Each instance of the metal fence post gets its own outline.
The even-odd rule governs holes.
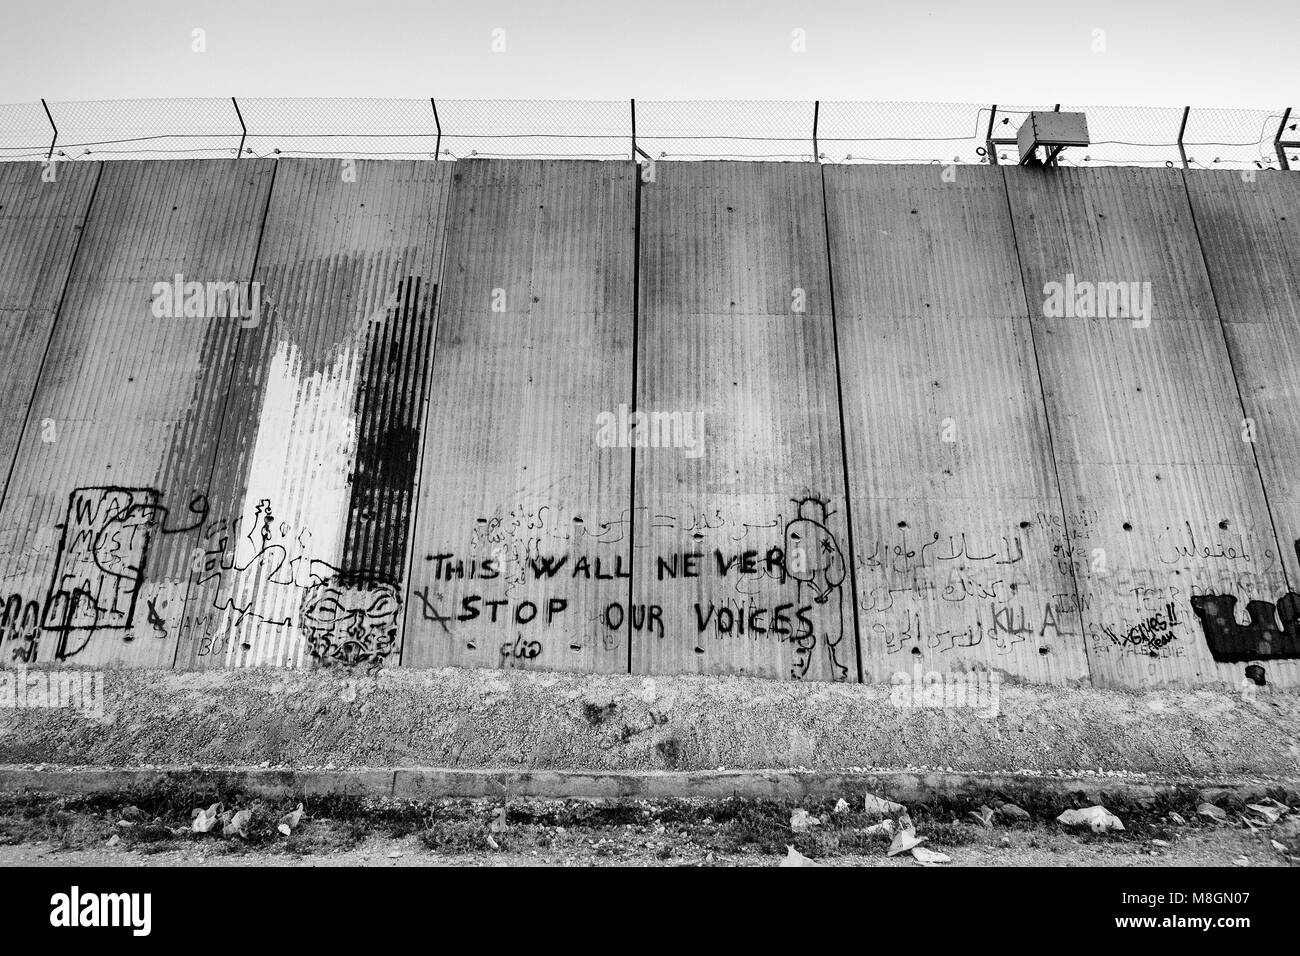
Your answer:
[[[232,96],[231,100],[241,127],[241,137],[237,153],[236,159],[242,158],[243,151],[247,133],[247,129],[237,102],[236,98]]]
[[[442,132],[435,99],[431,97],[430,102],[435,121],[436,132],[435,155],[435,159],[440,158],[440,147]]]
[[[1284,141],[1282,137],[1287,123],[1291,114],[1292,108],[1287,106],[1278,128],[1274,143],[1280,167],[1284,171],[1289,171],[1290,168],[1285,151],[1288,146],[1294,146],[1298,143]]]
[[[57,127],[52,117],[51,112],[45,99],[41,97],[41,102],[53,130],[53,137],[47,155],[47,160],[51,159],[57,141],[58,133]]]
[[[818,164],[820,160],[818,137],[819,125],[819,115],[820,101],[816,100],[814,104],[813,132],[812,136],[813,144],[813,161]]]
[[[986,133],[986,154],[989,160],[992,165],[998,165],[998,161],[996,147],[993,141],[993,129],[996,117],[997,108],[997,104],[992,104],[990,116]]]
[[[637,152],[637,132],[636,113],[635,98],[630,99],[631,120],[632,146],[631,158],[635,163]]]
[[[1180,154],[1182,165],[1184,169],[1190,169],[1189,164],[1185,150],[1184,141],[1184,134],[1190,112],[1190,106],[1185,106],[1177,139],[1177,146]]]

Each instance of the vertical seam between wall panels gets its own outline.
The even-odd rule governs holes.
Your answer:
[[[88,229],[92,210],[102,176],[104,165],[102,161],[97,164],[95,180],[80,225],[68,267],[50,325],[50,329],[25,410],[23,421],[7,472],[3,489],[0,493],[0,509],[4,506],[18,458],[20,456],[45,367],[55,336],[72,279],[84,236]]]
[[[1025,308],[1025,320],[1029,329],[1031,347],[1042,405],[1049,453],[1061,511],[1065,552],[1070,566],[1070,577],[1074,590],[1085,662],[1091,684],[1097,686],[1096,676],[1093,672],[1083,611],[1083,596],[1080,590],[1070,535],[1070,524],[1064,498],[1064,490],[1060,478],[1058,461],[1055,449],[1050,410],[1044,385],[1023,263],[1019,248],[1015,217],[1011,205],[1005,168],[1001,168],[1000,174],[1003,185],[1007,212]]]
[[[1229,365],[1237,395],[1243,421],[1248,417],[1240,382],[1236,371],[1231,344],[1228,338],[1204,246],[1190,192],[1185,171],[1179,170],[1189,211],[1210,292],[1216,320],[1222,336]],[[1274,517],[1255,442],[1249,442],[1274,540],[1286,590],[1291,592],[1291,586],[1279,535]]]
[[[244,328],[242,321],[236,333],[235,343],[231,359],[231,367],[215,428],[215,440],[205,494],[210,497],[221,451],[220,445],[226,416],[234,383]],[[249,284],[256,280],[261,248],[274,191],[279,164],[278,160],[273,164],[249,273]],[[185,626],[184,612],[189,609],[196,573],[192,568],[187,577],[181,624],[181,628],[178,632],[173,654],[172,668],[175,669],[179,661],[182,642],[181,635]],[[209,512],[213,502],[208,496]],[[203,531],[201,523],[199,533],[201,539]]]
[[[430,332],[428,359],[424,374],[423,395],[419,412],[420,420],[418,431],[420,445],[412,494],[411,512],[407,535],[407,557],[402,584],[404,609],[402,617],[403,626],[397,654],[397,666],[402,667],[406,654],[406,642],[413,605],[409,599],[414,593],[413,570],[415,565],[419,508],[425,456],[428,444],[429,415],[430,393],[434,386],[434,367],[436,359],[445,254],[451,229],[450,214],[452,206],[452,193],[456,186],[453,164],[447,187],[443,192],[440,214],[441,238],[434,265],[436,280],[433,284],[431,310],[432,325]]]
[[[633,318],[631,381],[632,401],[629,418],[635,414],[638,407],[637,400],[639,348],[639,309],[641,202],[642,183],[639,164],[633,161],[634,191],[632,320]],[[634,637],[632,603],[635,596],[636,570],[635,539],[636,489],[637,482],[636,459],[636,444],[633,440],[630,444],[629,572],[628,601],[626,619],[628,627],[627,674],[633,673],[633,641]]]
[[[839,431],[844,487],[845,513],[850,556],[849,567],[858,683],[864,683],[864,675],[859,618],[859,598],[856,581],[856,563],[857,559],[854,538],[844,407],[842,389],[840,353],[838,337],[831,240],[829,230],[829,213],[826,195],[825,166],[819,163],[819,177],[821,182],[822,214],[824,231],[828,286],[831,309],[831,323],[835,363],[837,407],[839,418]]]

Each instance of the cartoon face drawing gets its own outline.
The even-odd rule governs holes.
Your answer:
[[[802,584],[811,585],[816,603],[825,603],[831,591],[843,584],[846,573],[843,556],[835,537],[826,527],[827,516],[824,503],[812,498],[807,498],[798,502],[798,516],[788,523],[785,530],[785,562],[787,573]]]
[[[340,572],[316,584],[309,590],[301,611],[300,623],[313,657],[324,666],[339,664],[350,666],[365,664],[372,670],[379,668],[396,643],[401,605],[399,592],[395,584],[366,573]]]

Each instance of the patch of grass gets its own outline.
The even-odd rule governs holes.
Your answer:
[[[173,833],[172,829],[164,825],[152,823],[146,823],[141,825],[126,828],[122,828],[122,834],[123,842],[129,844],[154,843],[161,841],[169,841],[178,839],[177,835]]]
[[[918,823],[917,834],[927,838],[927,846],[942,847],[957,847],[976,842],[982,830],[975,825],[956,822],[927,821],[922,825]]]
[[[549,801],[544,803],[515,802],[507,806],[507,823],[511,825],[561,826],[566,828],[587,827],[610,827],[646,824],[652,817],[643,805],[635,801],[612,801],[606,802],[584,801],[557,802]]]
[[[277,831],[280,818],[300,802],[296,799],[268,800],[240,789],[178,774],[147,787],[110,794],[58,796],[37,792],[0,793],[0,844],[47,842],[62,850],[100,847],[116,833],[123,847],[136,852],[160,852],[202,843],[216,853],[273,852],[306,856],[353,850],[372,837],[417,837],[425,849],[444,854],[490,852],[489,825],[503,805],[503,799],[394,800],[344,796],[303,797],[304,819],[288,838]],[[892,837],[865,831],[884,817],[862,811],[861,794],[845,794],[851,808],[834,814],[835,800],[799,801],[727,799],[515,800],[505,803],[507,831],[491,835],[501,850],[588,848],[601,857],[652,853],[660,859],[689,858],[698,850],[729,855],[784,855],[789,844],[813,859],[844,855],[883,855]],[[1014,829],[1068,834],[1079,843],[1174,841],[1190,829],[1217,826],[1196,814],[1197,794],[1192,790],[1175,791],[1150,799],[1087,799],[1082,793],[1052,794],[1019,790],[942,795],[908,809],[925,846],[941,850],[987,840],[990,834],[966,816],[970,808],[1012,801],[1032,814],[1030,821],[1016,822],[997,817],[994,832]],[[1061,810],[1100,803],[1123,819],[1126,830],[1099,835],[1054,823]],[[211,834],[189,833],[192,810],[220,802],[226,811],[248,810],[247,838],[223,835],[220,822]],[[791,829],[791,813],[799,807],[820,818],[821,824],[799,834]],[[1166,816],[1175,810],[1187,820],[1187,826],[1173,826]],[[1215,802],[1233,812],[1240,801],[1224,799]],[[118,826],[125,817],[133,826]]]
[[[441,853],[449,853],[481,851],[489,848],[486,839],[486,829],[481,822],[462,819],[435,819],[418,836],[420,843],[429,850]]]

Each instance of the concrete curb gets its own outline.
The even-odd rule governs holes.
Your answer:
[[[443,798],[548,799],[721,799],[729,797],[799,801],[845,797],[867,792],[910,805],[989,794],[1043,793],[1100,801],[1105,794],[1142,804],[1179,791],[1204,791],[1208,799],[1224,796],[1256,800],[1271,789],[1298,790],[1300,781],[1256,779],[1150,779],[1135,775],[1123,777],[949,772],[878,771],[856,772],[791,771],[641,772],[608,773],[421,768],[326,770],[185,767],[124,769],[68,767],[45,769],[0,766],[0,792],[29,791],[61,796],[116,792],[180,782],[239,790],[270,800],[329,795],[428,801]]]

